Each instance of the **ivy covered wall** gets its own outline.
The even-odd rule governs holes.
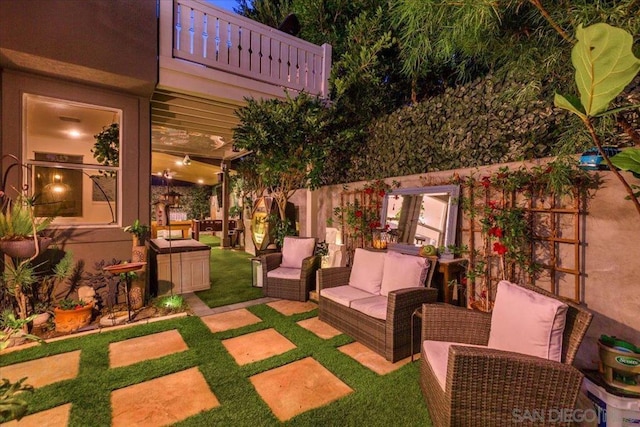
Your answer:
[[[560,134],[565,131],[569,120],[566,113],[553,108],[552,93],[541,93],[528,87],[525,83],[501,80],[492,75],[462,86],[446,89],[442,94],[403,108],[374,122],[371,127],[368,140],[360,155],[352,160],[351,180],[363,180],[455,169],[544,157],[552,154]]]

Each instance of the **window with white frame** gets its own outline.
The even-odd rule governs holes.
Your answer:
[[[41,217],[52,216],[56,218],[53,224],[66,225],[117,225],[120,200],[121,163],[119,158],[121,133],[120,127],[122,111],[115,109],[29,94],[24,94],[24,157],[30,171],[26,179],[36,203],[36,215]]]

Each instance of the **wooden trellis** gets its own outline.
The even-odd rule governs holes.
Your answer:
[[[481,262],[486,263],[483,273],[476,279],[467,281],[467,306],[490,311],[494,299],[497,282],[503,277],[511,281],[536,285],[565,298],[580,302],[581,259],[580,226],[582,220],[581,201],[578,190],[574,190],[572,195],[561,197],[554,195],[525,195],[523,191],[508,192],[483,185],[474,180],[462,185],[462,195],[474,216],[466,212],[461,227],[463,240],[469,247],[469,269]],[[514,262],[503,264],[504,258],[495,254],[489,240],[482,237],[482,215],[477,214],[491,202],[496,203],[507,209],[518,207],[523,209],[530,243],[528,248],[521,248],[530,268],[526,272]]]
[[[370,240],[371,236],[366,235],[371,230],[362,229],[357,232],[347,225],[345,216],[348,208],[353,208],[356,204],[362,211],[366,219],[369,213],[375,213],[375,219],[379,221],[381,214],[382,202],[383,196],[376,192],[368,192],[364,190],[344,191],[340,196],[340,205],[342,216],[339,220],[341,224],[342,240],[346,247],[349,256],[348,261],[352,259],[353,253],[355,249],[370,246]],[[364,225],[366,228],[366,220]]]

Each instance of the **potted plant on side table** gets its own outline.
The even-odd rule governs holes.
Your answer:
[[[147,249],[145,242],[149,235],[150,230],[149,226],[141,223],[138,218],[131,225],[124,227],[124,231],[132,234],[133,240],[131,263],[147,262]],[[132,310],[139,309],[144,305],[146,282],[146,267],[141,267],[140,271],[138,271],[132,281],[129,291],[129,298]]]

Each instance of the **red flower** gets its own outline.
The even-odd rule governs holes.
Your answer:
[[[481,185],[486,188],[490,187],[491,183],[490,181],[490,177],[486,176],[484,177],[483,177],[481,181]]]
[[[492,201],[494,200],[490,201],[489,202],[488,204],[491,209],[497,209],[499,204],[498,203],[497,201]]]
[[[501,228],[497,227],[491,227],[489,230],[489,235],[492,236],[499,238],[503,237],[503,231]]]
[[[363,212],[361,210],[357,210],[356,212],[355,210],[355,217],[357,218],[361,218],[363,216]]]
[[[386,193],[385,190],[380,190],[378,194],[380,197],[384,197]]]
[[[495,242],[493,246],[493,250],[497,253],[502,256],[503,255],[507,252],[507,247],[501,243],[499,242]]]
[[[373,188],[366,188],[364,191],[365,194],[369,195],[373,194]]]

